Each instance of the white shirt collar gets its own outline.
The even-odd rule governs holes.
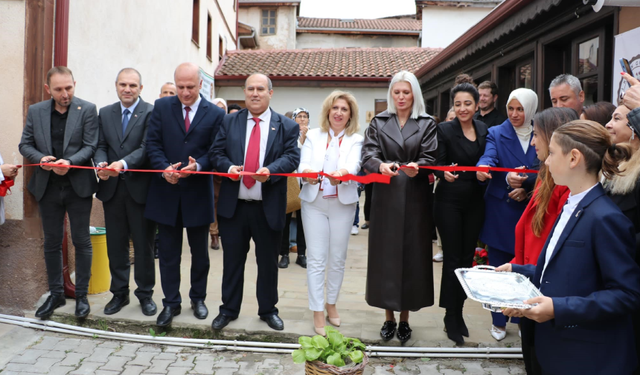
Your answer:
[[[138,99],[129,107],[128,108],[129,110],[132,114],[135,110],[140,101],[140,97],[138,97]],[[121,114],[123,114],[124,110],[127,109],[127,107],[125,107],[121,101],[120,102],[121,110]]]
[[[202,98],[200,97],[202,96],[198,95],[198,98],[195,103],[189,106],[192,112],[198,109]],[[185,105],[181,103],[182,107],[182,110],[184,110],[186,106],[187,105]]]
[[[270,119],[271,113],[270,107],[268,107],[263,113],[258,116],[258,117],[263,123]],[[248,113],[248,120],[253,120],[253,115],[249,110]]]
[[[593,188],[599,184],[599,182],[594,185],[588,189],[578,194],[574,195],[570,194],[568,197],[567,202],[568,205],[572,205],[577,206],[577,205]]]

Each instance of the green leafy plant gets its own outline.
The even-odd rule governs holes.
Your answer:
[[[158,337],[162,337],[166,335],[166,332],[163,332],[159,334],[152,328],[150,328],[149,331],[150,335],[155,338]]]
[[[312,337],[300,336],[299,341],[301,348],[293,352],[292,356],[294,363],[300,364],[306,361],[318,361],[339,367],[352,362],[356,364],[363,362],[365,346],[360,340],[353,338],[345,337],[337,330],[330,326],[325,326],[326,338],[320,335]]]

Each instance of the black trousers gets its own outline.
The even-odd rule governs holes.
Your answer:
[[[371,184],[365,184],[365,188],[364,189],[365,193],[364,214],[364,220],[368,222],[370,219],[371,207],[373,187],[373,184],[369,183]]]
[[[297,255],[306,255],[306,242],[303,228],[301,210],[296,211],[297,229],[296,237]],[[292,219],[292,213],[288,213],[286,216],[286,220],[284,229],[282,233],[282,238],[280,246],[280,255],[289,255],[289,249],[290,223]]]
[[[258,314],[262,317],[279,313],[276,307],[278,300],[278,246],[282,237],[282,232],[271,229],[264,213],[262,201],[248,201],[238,200],[234,216],[230,218],[219,217],[219,224],[223,249],[222,305],[220,307],[220,313],[233,318],[238,317],[242,304],[244,281],[244,269],[252,238],[255,244],[255,251],[258,273],[256,287],[256,293],[259,307]]]
[[[159,236],[159,259],[161,282],[164,295],[163,306],[176,307],[181,304],[180,286],[181,278],[180,271],[183,237],[183,223],[181,210],[179,206],[176,226],[158,224]],[[189,296],[192,301],[204,301],[206,297],[207,286],[210,263],[208,250],[209,224],[186,228],[188,241],[191,253],[191,262],[190,277],[191,285]]]
[[[434,212],[438,212],[434,218],[441,237],[443,256],[443,265],[439,306],[448,309],[462,309],[466,295],[454,273],[455,269],[471,267],[479,234],[484,220],[484,201],[481,194],[468,194],[456,199],[439,199],[437,195],[434,204]]]
[[[103,203],[106,228],[107,245],[111,278],[110,291],[115,295],[129,295],[130,266],[129,251],[130,245],[129,240],[131,236],[134,248],[134,277],[137,287],[134,293],[138,299],[152,298],[155,280],[154,244],[155,238],[155,223],[145,218],[144,213],[145,205],[137,203],[131,196],[123,180],[119,180],[113,197],[108,201]]]
[[[82,198],[77,195],[70,184],[62,184],[50,182],[42,198],[39,202],[39,208],[42,221],[44,236],[44,256],[48,279],[49,289],[52,294],[64,294],[63,279],[62,244],[64,235],[63,230],[65,211],[69,218],[72,241],[75,248],[76,296],[83,296],[87,294],[89,281],[91,276],[92,250],[89,227],[92,204],[92,197]]]
[[[541,375],[544,373],[537,359],[535,348],[535,322],[527,318],[520,318],[521,340],[523,358],[527,375]]]

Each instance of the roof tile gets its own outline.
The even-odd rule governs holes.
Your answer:
[[[345,20],[329,18],[320,18],[298,17],[298,29],[304,29],[308,28],[317,29],[328,29],[326,30],[339,29],[366,30],[389,30],[416,31],[418,32],[422,30],[422,21],[411,19],[361,19]]]
[[[437,48],[428,48],[410,47],[408,48],[356,48],[328,49],[288,50],[243,50],[229,51],[216,71],[216,79],[222,79],[226,77],[244,77],[256,72],[261,72],[269,76],[302,77],[338,77],[387,78],[391,77],[400,70],[406,70],[414,72],[430,60],[443,49]]]

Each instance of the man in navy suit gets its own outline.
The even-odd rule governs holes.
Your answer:
[[[271,80],[263,74],[253,74],[247,78],[244,89],[246,108],[225,117],[224,122],[209,153],[210,159],[216,170],[238,174],[238,178],[223,179],[217,213],[224,251],[223,258],[222,304],[218,315],[211,324],[214,330],[222,329],[239,315],[243,295],[244,271],[250,240],[254,240],[258,268],[257,293],[259,308],[258,314],[272,329],[283,330],[284,325],[278,314],[276,306],[278,299],[277,285],[278,269],[277,264],[280,242],[285,222],[287,179],[281,176],[268,176],[272,173],[288,173],[296,169],[301,158],[297,144],[299,128],[295,122],[271,110],[269,104],[273,92]],[[254,172],[264,175],[239,176],[240,171]]]
[[[208,311],[204,303],[210,266],[208,252],[208,228],[213,219],[213,185],[211,175],[187,174],[179,171],[211,171],[213,167],[206,153],[216,136],[225,114],[223,110],[205,100],[199,93],[202,83],[197,64],[183,63],[177,67],[174,76],[178,95],[157,99],[148,125],[147,152],[153,170],[166,170],[152,179],[148,193],[145,216],[158,223],[159,235],[159,256],[161,283],[164,294],[163,304],[164,308],[157,318],[157,326],[166,326],[181,312],[180,277],[180,265],[183,237],[183,228],[186,227],[191,253],[191,288],[189,294],[194,315],[199,319],[206,319]]]

